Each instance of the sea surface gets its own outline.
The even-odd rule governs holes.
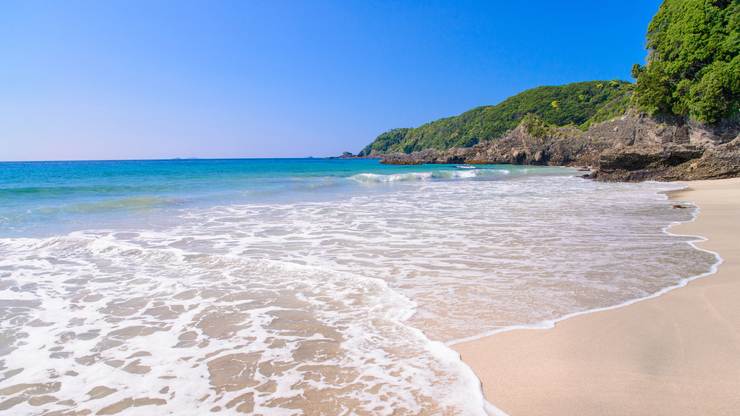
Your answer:
[[[514,326],[545,325],[566,315],[609,307],[654,294],[711,271],[718,258],[689,244],[697,238],[668,234],[666,227],[693,219],[696,206],[668,200],[663,192],[683,187],[667,183],[614,184],[582,180],[575,169],[552,167],[424,165],[388,166],[369,160],[275,159],[0,163],[0,412],[4,415],[178,415],[251,413],[265,415],[482,415],[497,413],[484,399],[479,380],[448,345]]]

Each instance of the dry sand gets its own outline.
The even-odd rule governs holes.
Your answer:
[[[719,253],[724,261],[717,273],[690,282],[687,286],[673,290],[663,295],[620,308],[577,316],[558,323],[554,329],[531,330],[523,328],[452,346],[481,379],[486,397],[491,403],[512,416],[543,415],[740,415],[740,179],[694,182],[684,191],[672,195],[672,199],[694,201],[701,207],[697,220],[671,228],[670,233],[704,236],[708,241],[697,243],[698,247]]]

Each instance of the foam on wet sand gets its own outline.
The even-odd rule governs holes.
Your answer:
[[[247,161],[202,161],[193,166],[167,162],[85,163],[63,164],[85,178],[68,178],[56,164],[42,166],[47,173],[33,180],[31,194],[15,180],[0,184],[13,198],[0,207],[0,411],[10,414],[184,414],[191,412],[298,414],[497,414],[484,400],[479,379],[447,345],[515,325],[548,324],[562,316],[644,298],[711,270],[718,257],[685,244],[697,238],[666,234],[662,229],[693,218],[695,207],[677,209],[659,192],[683,188],[679,183],[604,184],[578,179],[573,169],[501,167],[466,169],[431,167],[391,168],[362,161],[345,162]],[[26,166],[27,177],[39,166]]]
[[[563,415],[584,414],[617,415],[740,414],[740,279],[740,179],[725,180],[692,182],[689,187],[672,195],[673,199],[694,201],[701,208],[696,221],[670,228],[670,233],[703,236],[707,241],[695,243],[698,248],[716,252],[724,259],[717,273],[692,281],[687,285],[660,296],[620,308],[582,315],[560,322],[551,330],[514,330],[452,346],[481,379],[487,400],[511,415]]]

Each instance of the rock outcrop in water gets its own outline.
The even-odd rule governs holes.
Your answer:
[[[740,122],[735,119],[712,126],[691,120],[651,117],[643,113],[631,112],[624,116],[592,126],[585,132],[573,127],[558,128],[546,125],[534,116],[527,117],[519,126],[498,139],[477,144],[467,148],[452,148],[443,152],[429,150],[408,154],[396,154],[384,155],[380,163],[395,164],[495,164],[589,166],[596,169],[588,178],[600,181],[687,180],[734,177],[740,175]]]

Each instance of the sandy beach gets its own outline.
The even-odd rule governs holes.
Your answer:
[[[670,233],[702,236],[708,240],[695,244],[699,248],[719,253],[723,260],[717,273],[694,280],[687,285],[659,296],[619,308],[577,316],[557,323],[555,328],[539,330],[519,329],[452,346],[482,380],[485,395],[490,402],[510,415],[740,415],[740,178],[721,180],[692,182],[687,189],[670,195],[672,199],[695,202],[701,208],[696,221],[672,227]],[[645,272],[649,273],[650,265],[645,264]]]

